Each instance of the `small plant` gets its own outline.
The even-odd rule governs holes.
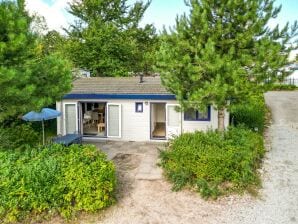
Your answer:
[[[230,114],[232,125],[237,126],[244,126],[254,131],[256,131],[260,133],[263,133],[265,126],[267,109],[265,105],[265,101],[263,95],[259,96],[254,96],[250,98],[247,102],[239,104],[232,105],[231,107]]]
[[[109,206],[115,202],[114,194],[116,185],[115,167],[111,161],[108,161],[105,154],[99,151],[93,145],[73,145],[69,147],[64,147],[60,145],[52,145],[44,148],[28,148],[24,150],[5,150],[0,151],[0,223],[6,223],[17,222],[24,219],[46,215],[60,214],[64,218],[70,219],[80,211],[93,212]]]
[[[263,139],[261,135],[245,128],[239,128],[232,127],[222,136],[219,132],[209,131],[206,133],[200,132],[190,133],[186,133],[172,140],[169,144],[168,148],[160,153],[161,161],[161,165],[167,178],[173,183],[173,190],[179,190],[187,186],[194,188],[205,198],[216,198],[220,195],[235,192],[242,192],[258,185],[260,181],[257,171],[259,164],[264,153]]]

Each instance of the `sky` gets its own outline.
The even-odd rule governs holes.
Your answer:
[[[68,3],[72,0],[26,0],[27,9],[32,13],[35,12],[44,17],[50,30],[54,29],[62,33],[62,27],[67,28],[69,24],[73,19],[71,15],[67,11]],[[163,26],[167,28],[174,25],[176,16],[188,12],[188,7],[184,5],[184,0],[152,0],[151,4],[145,13],[144,17],[140,25],[149,24],[153,23],[158,30],[162,30]],[[282,5],[282,9],[277,19],[270,21],[270,26],[273,27],[277,24],[280,24],[281,26],[285,25],[287,21],[291,22],[298,19],[298,0],[276,0],[276,6]],[[132,3],[137,0],[128,0],[128,3]]]

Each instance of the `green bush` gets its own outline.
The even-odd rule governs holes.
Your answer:
[[[231,192],[241,192],[259,184],[259,178],[256,171],[263,156],[264,152],[263,140],[261,135],[244,128],[231,128],[223,135],[217,132],[209,131],[206,133],[200,132],[190,133],[186,133],[172,140],[169,144],[168,148],[160,153],[161,161],[161,165],[167,178],[173,183],[173,190],[179,190],[186,186],[194,187],[203,197],[209,197],[216,198],[217,196]]]
[[[230,115],[232,119],[232,124],[236,126],[243,125],[248,128],[254,131],[259,131],[257,132],[262,133],[264,131],[266,120],[266,115],[267,109],[265,103],[265,101],[263,95],[261,96],[256,96],[252,97],[246,102],[242,104],[236,104],[231,106]]]
[[[285,90],[294,90],[298,89],[298,87],[296,85],[290,84],[274,84],[271,89],[272,90],[278,90],[276,91]]]
[[[116,181],[115,172],[115,168],[112,162],[107,160],[106,155],[90,145],[73,145],[69,147],[64,147],[60,145],[52,145],[47,147],[33,149],[0,151],[0,222],[15,222],[30,217],[36,217],[46,215],[60,214],[62,217],[69,218],[81,211],[92,212],[102,209],[114,203],[114,196]]]
[[[21,148],[25,148],[28,146],[34,146],[39,143],[39,138],[40,134],[33,129],[30,123],[23,124],[13,123],[12,124],[4,126],[4,125],[0,126],[0,148],[6,148],[4,149],[11,148],[9,149]]]

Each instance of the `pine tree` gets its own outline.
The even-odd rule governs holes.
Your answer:
[[[278,26],[273,29],[268,29],[268,21],[272,18],[276,18],[281,8],[273,8],[274,0],[191,0],[185,3],[190,7],[190,16],[184,15],[176,19],[176,26],[169,32],[164,31],[164,36],[158,56],[158,66],[161,73],[163,83],[170,91],[176,95],[184,110],[190,108],[201,109],[210,104],[214,105],[218,110],[218,127],[219,131],[224,131],[224,111],[229,108],[229,102],[242,101],[248,96],[254,93],[266,90],[266,85],[275,82],[277,78],[281,78],[285,75],[282,68],[288,63],[287,59],[290,51],[295,47],[291,42],[297,34],[297,22],[290,28],[288,23],[282,30]]]
[[[42,107],[52,104],[57,100],[71,88],[71,72],[67,62],[56,54],[43,54],[40,40],[35,32],[33,32],[32,25],[35,19],[29,16],[25,9],[24,0],[16,1],[1,1],[0,4],[0,90],[0,122],[10,117],[13,117],[32,110],[38,110]]]
[[[142,28],[139,25],[145,11],[151,2],[144,3],[138,2],[130,6],[127,4],[127,0],[76,0],[70,4],[70,12],[76,19],[75,21],[67,31],[69,37],[64,52],[73,62],[77,67],[84,68],[90,70],[94,76],[125,76],[135,72],[142,72],[147,69],[151,72],[153,63],[152,60],[148,55],[152,55],[152,47],[156,42],[156,38],[155,29],[150,24]]]
[[[66,42],[66,38],[58,32],[54,30],[50,30],[52,31],[48,31],[45,35],[43,35],[39,38],[41,38],[42,50],[44,54],[59,53],[63,54],[63,47]]]

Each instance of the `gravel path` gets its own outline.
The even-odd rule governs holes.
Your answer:
[[[240,223],[244,224],[248,223],[267,224],[281,224],[298,223],[298,92],[286,92],[268,92],[265,96],[267,105],[270,107],[273,121],[267,133],[269,142],[271,146],[266,156],[262,170],[263,174],[263,188],[261,191],[261,199],[253,201],[244,206],[239,204],[233,209],[234,211],[227,214],[225,219],[227,223]]]
[[[266,94],[266,101],[272,112],[273,122],[267,133],[267,144],[270,142],[262,170],[263,187],[258,198],[254,198],[248,195],[238,196],[237,195],[221,198],[216,201],[203,201],[197,193],[188,191],[172,192],[171,185],[161,177],[153,180],[149,180],[137,178],[144,159],[149,153],[157,158],[157,151],[156,146],[151,145],[152,150],[147,150],[150,145],[142,146],[138,146],[134,143],[124,146],[132,149],[130,151],[120,150],[121,154],[116,155],[114,159],[120,171],[118,174],[122,191],[118,193],[119,199],[117,204],[97,215],[93,215],[79,218],[77,223],[124,224],[157,224],[161,223],[174,224],[184,223],[189,224],[224,224],[287,224],[298,223],[298,92],[270,92]],[[123,147],[118,145],[115,147],[107,145],[109,153]],[[152,170],[154,163],[152,163],[147,170]],[[133,154],[122,154],[125,152]]]

